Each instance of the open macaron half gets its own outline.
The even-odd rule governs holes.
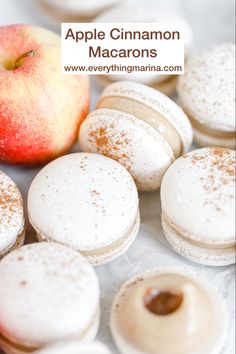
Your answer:
[[[217,147],[213,147],[196,150],[185,155],[175,161],[164,176],[161,188],[162,222],[164,233],[168,241],[175,251],[186,258],[195,262],[207,265],[216,266],[221,266],[235,263],[235,151],[228,149]]]
[[[93,340],[98,330],[100,313],[98,280],[93,268],[85,258],[77,252],[68,247],[55,243],[36,243],[23,246],[4,257],[0,262],[0,346],[6,354],[22,354],[31,353],[40,348],[53,342],[72,337],[82,341]]]
[[[35,230],[40,241],[54,241],[67,245],[80,252],[95,266],[109,262],[127,250],[136,237],[140,225],[138,193],[133,179],[123,166],[111,159],[98,154],[80,153],[74,153],[58,158],[43,168],[34,179],[30,187],[28,197],[28,212],[30,221]]]
[[[188,58],[185,68],[185,74],[179,78],[177,89],[179,96],[181,105],[188,116],[193,126],[195,142],[201,147],[212,146],[220,146],[235,149],[236,145],[235,107],[235,44],[231,43],[222,43],[209,48]]]
[[[23,202],[22,197],[18,188],[11,178],[4,173],[5,172],[0,171],[0,259],[7,253],[13,250],[18,247],[24,243],[25,233],[25,226],[23,207]]]
[[[123,81],[112,84],[105,89],[100,98],[95,111],[89,114],[81,126],[79,137],[81,147],[83,151],[99,153],[112,158],[123,164],[133,177],[139,190],[144,191],[154,190],[160,187],[162,178],[167,169],[175,159],[187,151],[192,141],[192,129],[187,117],[183,112],[171,99],[159,92],[147,86],[132,82]]]
[[[122,354],[188,354],[192,353],[199,354],[219,354],[224,342],[227,329],[227,316],[225,303],[216,289],[210,285],[207,280],[183,268],[167,268],[162,267],[149,270],[137,275],[126,282],[117,293],[113,301],[111,314],[110,325],[113,338]]]

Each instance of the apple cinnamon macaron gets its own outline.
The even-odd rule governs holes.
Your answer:
[[[185,68],[185,74],[179,78],[177,89],[179,96],[181,105],[190,119],[194,129],[194,136],[196,144],[202,147],[209,146],[220,146],[235,149],[236,145],[235,118],[235,45],[232,43],[223,43],[204,50],[198,54],[188,58]]]
[[[76,153],[64,156],[55,160],[42,169],[34,179],[30,187],[28,197],[28,212],[30,221],[35,230],[40,241],[55,241],[69,246],[82,253],[94,266],[106,263],[117,257],[127,250],[136,237],[140,223],[138,193],[133,179],[123,166],[111,159],[98,154]]]
[[[25,224],[23,208],[23,202],[21,194],[18,188],[11,178],[4,173],[0,169],[0,259],[7,253],[18,247],[23,244],[25,236]]]
[[[70,340],[66,341],[50,345],[34,353],[37,354],[111,354],[111,353],[107,347],[103,344],[97,341],[91,342],[82,342],[78,340]]]
[[[188,354],[192,353],[201,354],[218,354],[222,347],[225,337],[227,326],[226,306],[216,289],[209,285],[208,281],[185,269],[167,268],[156,268],[137,275],[125,283],[118,292],[114,299],[112,306],[110,325],[113,338],[122,354]]]
[[[95,337],[98,329],[100,311],[99,306],[99,287],[98,280],[93,268],[82,255],[68,247],[55,243],[35,243],[23,246],[4,257],[0,262],[0,345],[6,354],[23,354],[30,353],[50,343],[72,337],[82,341],[91,340]]]
[[[164,233],[169,243],[175,251],[184,257],[192,261],[203,264],[213,266],[222,266],[235,263],[235,151],[229,149],[218,147],[210,147],[197,150],[189,153],[183,156],[174,162],[165,174],[161,187],[162,223]]]
[[[97,16],[104,11],[115,5],[119,4],[123,0],[88,0],[84,1],[76,0],[38,0],[39,4],[44,11],[53,18],[60,22],[89,22],[93,20]]]
[[[103,92],[97,105],[97,109],[88,115],[81,126],[79,136],[80,146],[83,151],[100,153],[112,158],[125,166],[134,179],[140,191],[150,191],[159,188],[164,174],[173,161],[189,149],[192,141],[192,129],[189,120],[180,107],[179,107],[169,98],[156,90],[142,84],[125,81],[121,81],[108,86]]]
[[[125,2],[120,5],[112,8],[104,12],[93,21],[96,23],[156,23],[181,23],[184,32],[185,50],[185,55],[188,56],[193,40],[193,33],[190,25],[186,20],[186,19],[172,11],[165,10],[153,1],[151,4],[132,2],[134,3]],[[126,73],[101,75],[97,75],[97,79],[103,87],[104,87],[111,83],[123,80],[128,80],[142,83],[152,87],[162,92],[167,95],[171,95],[175,91],[178,75],[166,75],[168,74],[161,75],[157,73],[150,72],[139,74],[133,72],[128,74]]]

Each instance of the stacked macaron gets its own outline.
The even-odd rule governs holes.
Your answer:
[[[162,23],[166,22],[173,23],[181,23],[184,32],[185,48],[185,53],[187,56],[192,43],[193,37],[192,31],[190,26],[186,19],[179,15],[173,12],[165,10],[153,2],[151,7],[144,4],[140,4],[126,2],[125,3],[110,9],[106,11],[97,17],[94,22],[99,23],[117,23],[121,22],[134,23],[156,23],[160,22]],[[98,75],[97,78],[102,85],[105,86],[114,82],[122,80],[130,80],[142,83],[157,89],[165,94],[170,95],[173,93],[176,87],[177,75],[144,74],[130,73],[132,74],[118,74]]]
[[[235,263],[235,151],[219,147],[213,147],[196,150],[187,154],[175,161],[165,174],[161,188],[162,218],[162,223],[164,232],[167,239],[175,251],[190,260],[200,263],[213,266],[221,266]]]
[[[39,241],[55,241],[69,246],[80,252],[94,265],[100,265],[112,260],[127,250],[134,240],[139,229],[140,222],[137,189],[131,177],[124,167],[113,160],[98,154],[76,153],[64,156],[53,161],[43,168],[34,179],[31,185],[28,196],[28,210],[30,222],[36,231]]]
[[[23,354],[32,352],[48,344],[65,338],[74,337],[81,341],[93,339],[97,333],[99,321],[99,284],[94,270],[84,257],[77,252],[65,246],[54,243],[37,243],[26,245],[12,252],[3,258],[0,263],[0,347],[8,354]]]
[[[122,0],[89,0],[85,1],[75,0],[38,0],[41,7],[44,11],[59,22],[89,22],[101,13],[106,10],[115,5],[120,3]]]
[[[223,43],[204,50],[188,59],[185,68],[185,75],[180,77],[177,88],[181,104],[190,119],[194,129],[195,142],[201,147],[210,146],[220,146],[232,148],[236,148],[235,117],[235,45],[232,43]]]
[[[154,190],[160,187],[161,181],[164,174],[173,161],[189,149],[192,141],[192,129],[187,117],[181,109],[169,98],[163,94],[145,85],[132,82],[121,81],[110,85],[105,89],[100,98],[95,111],[89,114],[81,126],[79,139],[82,150],[88,152],[94,152],[102,154],[115,159],[126,167],[134,179],[139,190],[144,191]]]

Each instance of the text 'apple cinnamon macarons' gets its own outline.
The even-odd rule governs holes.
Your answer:
[[[104,11],[110,8],[115,5],[119,4],[123,0],[88,0],[84,1],[78,0],[38,0],[39,4],[44,11],[51,17],[55,19],[60,22],[89,22],[93,20],[97,16]]]
[[[0,157],[0,161],[17,164],[38,164],[59,156],[67,151],[77,139],[79,126],[82,120],[88,114],[89,98],[89,84],[87,75],[62,75],[61,64],[60,36],[46,29],[34,26],[20,24],[0,27]]]
[[[18,188],[12,180],[5,173],[0,170],[0,258],[9,252],[23,244],[25,236],[25,231],[24,227],[25,223],[24,219],[23,204],[22,198],[20,192]]]
[[[196,150],[187,154],[175,161],[164,176],[161,188],[162,222],[164,233],[168,241],[175,251],[184,257],[195,262],[212,266],[221,266],[235,263],[235,151],[219,147],[213,147]]]
[[[83,341],[93,340],[98,330],[100,310],[99,305],[99,289],[98,280],[93,268],[82,255],[68,247],[55,243],[36,243],[23,246],[4,257],[0,262],[0,345],[6,354],[23,354],[30,353],[48,344],[71,337]]]
[[[65,341],[58,343],[53,344],[42,349],[34,353],[37,354],[112,354],[109,350],[105,345],[101,343],[96,341],[92,342],[82,342],[78,340],[67,340],[69,341]]]
[[[41,170],[31,184],[28,196],[28,210],[30,222],[36,231],[38,239],[42,241],[55,241],[69,246],[82,253],[94,265],[100,265],[108,262],[126,251],[136,237],[140,223],[138,193],[132,178],[123,166],[111,159],[98,154],[80,153],[75,153],[56,159]]]
[[[219,354],[225,339],[227,324],[226,306],[216,289],[209,285],[209,281],[190,272],[185,269],[167,268],[156,268],[142,273],[134,277],[125,283],[118,292],[113,301],[110,324],[113,338],[122,354],[193,354]]]
[[[187,151],[192,141],[192,129],[187,117],[183,112],[171,99],[159,92],[147,86],[132,82],[123,81],[112,84],[105,89],[100,98],[95,111],[89,114],[81,126],[79,137],[80,145],[83,151],[99,153],[110,157],[116,160],[125,166],[131,174],[135,181],[139,190],[144,191],[154,190],[159,188],[163,176],[167,169],[175,159]]]
[[[181,105],[190,119],[194,129],[194,135],[195,141],[200,147],[213,146],[221,146],[235,149],[236,145],[235,108],[235,45],[232,43],[222,43],[205,50],[187,59],[185,67],[185,74],[179,78],[177,89],[179,96]]]
[[[188,55],[193,39],[193,33],[190,25],[186,20],[186,19],[172,11],[163,9],[158,2],[144,3],[135,1],[134,3],[126,2],[118,6],[116,6],[106,11],[97,17],[94,21],[97,23],[157,23],[181,23],[184,32],[185,48],[185,55]],[[150,72],[139,74],[135,72],[130,73],[120,73],[104,75],[97,75],[97,80],[104,86],[122,80],[128,80],[142,83],[152,87],[162,92],[167,95],[171,95],[175,91],[177,80],[177,73],[174,75],[160,75],[157,71],[156,73]],[[135,40],[138,41],[137,37]]]

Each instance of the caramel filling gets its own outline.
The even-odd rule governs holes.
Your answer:
[[[125,242],[130,240],[133,236],[136,229],[139,224],[139,220],[140,216],[139,212],[138,212],[134,222],[133,223],[130,227],[120,239],[112,243],[111,245],[93,250],[86,251],[80,250],[81,253],[86,257],[93,257],[102,256],[108,253],[117,249],[118,250],[122,247],[123,247]],[[51,242],[52,242],[56,241],[52,239],[44,235],[43,235],[36,230],[37,234],[39,240]]]
[[[154,314],[157,315],[163,316],[171,314],[178,310],[178,309],[181,305],[183,300],[183,296],[182,293],[173,293],[165,291],[161,292],[159,292],[155,289],[150,289],[145,296],[144,301],[144,303],[147,309]]]
[[[183,230],[182,230],[172,222],[170,220],[167,215],[163,212],[163,217],[165,220],[169,225],[178,235],[180,237],[184,239],[188,242],[198,247],[201,247],[209,249],[225,249],[233,247],[235,247],[235,242],[231,242],[227,244],[223,244],[217,243],[214,244],[206,243],[199,241],[195,240],[193,235]]]
[[[205,125],[201,123],[190,115],[188,114],[189,119],[193,127],[200,132],[201,132],[210,136],[218,138],[227,139],[232,139],[236,137],[236,132],[234,131],[226,132],[218,130],[213,129],[205,126]]]
[[[178,158],[182,153],[182,143],[181,138],[179,134],[172,124],[158,112],[147,105],[139,102],[133,99],[126,97],[113,96],[103,98],[98,102],[97,108],[102,108],[113,109],[124,112],[133,116],[147,123],[159,133],[170,146],[176,158]]]

